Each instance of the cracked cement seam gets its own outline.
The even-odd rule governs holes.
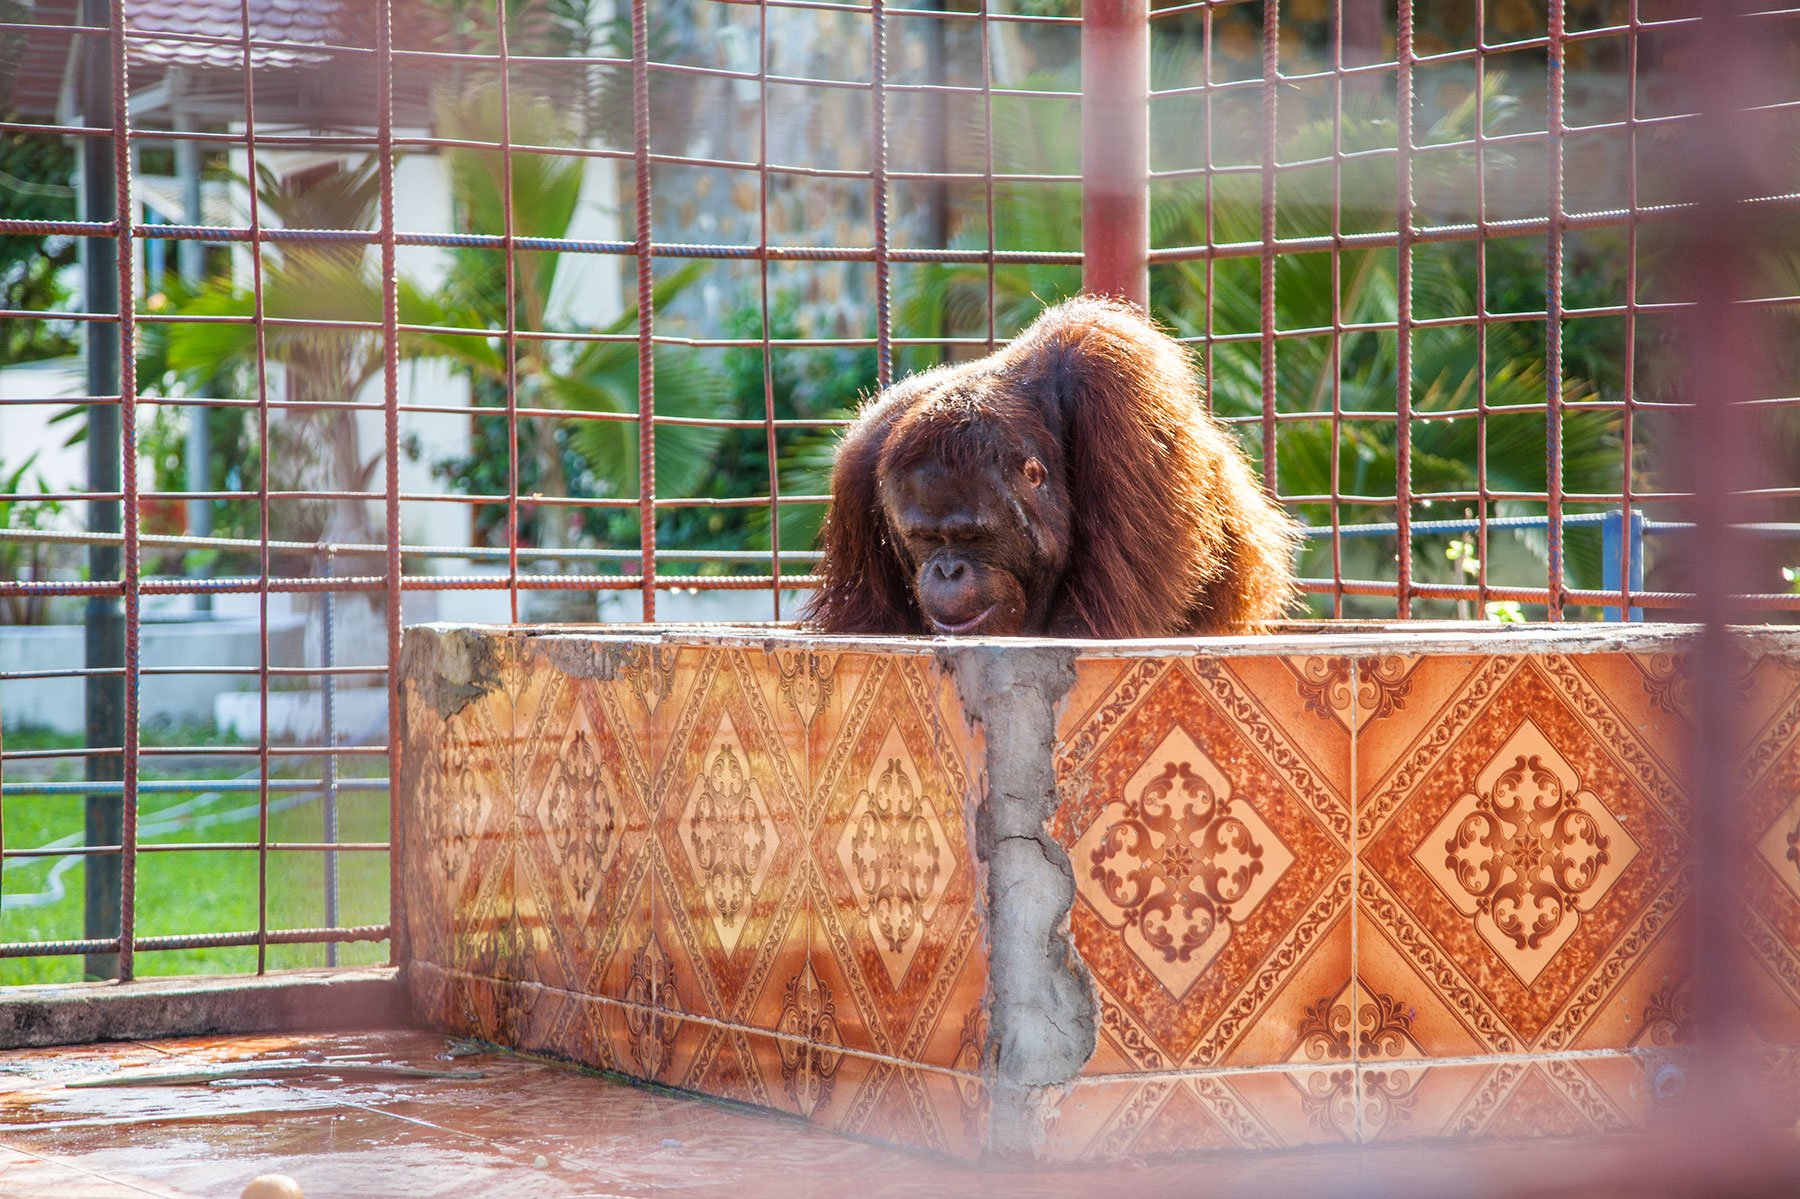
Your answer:
[[[989,1029],[983,1059],[992,1097],[987,1152],[997,1158],[1038,1157],[1047,1133],[1047,1119],[1058,1097],[1091,1057],[1097,1038],[1097,1005],[1091,976],[1074,945],[1070,924],[1075,892],[1073,867],[1065,850],[1049,835],[1048,824],[1059,802],[1052,759],[1057,709],[1074,684],[1074,648],[966,646],[940,649],[938,661],[955,682],[967,719],[986,733],[985,788],[976,815],[976,853],[987,868],[986,918],[989,948]]]

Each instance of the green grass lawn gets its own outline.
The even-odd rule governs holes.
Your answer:
[[[255,850],[202,850],[139,854],[136,905],[138,936],[255,930],[260,856]],[[257,790],[209,792],[204,780],[256,778],[255,752],[244,755],[141,759],[141,779],[189,782],[193,788],[140,796],[140,844],[258,841]],[[85,870],[79,856],[5,860],[0,880],[0,942],[83,938]],[[84,796],[15,793],[21,785],[81,779],[81,758],[7,763],[1,827],[6,849],[38,848],[80,838],[84,825]],[[325,854],[292,850],[267,854],[268,926],[273,929],[325,926]],[[384,851],[339,853],[339,926],[379,924],[387,921],[388,856]],[[251,947],[145,952],[135,958],[138,975],[212,974],[255,971],[257,949]],[[270,841],[323,841],[324,805],[320,795],[274,791],[270,794]],[[338,797],[340,842],[384,842],[388,836],[386,790],[343,790]],[[76,981],[84,976],[81,956],[0,959],[0,985]],[[269,947],[268,969],[324,966],[327,952],[321,944]],[[5,734],[7,751],[78,747],[80,738],[22,729]],[[339,781],[385,776],[386,758],[340,756]],[[224,745],[211,730],[182,729],[144,738],[145,745]],[[273,761],[274,779],[318,779],[323,766],[317,757]],[[385,962],[388,950],[384,942],[339,945],[339,964]]]

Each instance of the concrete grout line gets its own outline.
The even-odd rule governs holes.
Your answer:
[[[1042,1148],[1054,1095],[1080,1074],[1095,1050],[1099,1031],[1095,984],[1076,948],[1070,923],[1075,901],[1074,870],[1067,853],[1048,832],[1059,802],[1053,758],[1058,707],[1074,687],[1077,650],[1072,644],[1038,647],[959,644],[938,649],[938,658],[955,685],[965,714],[981,723],[985,736],[987,791],[978,806],[975,852],[988,871],[989,1000],[991,1013],[987,1054],[993,1058],[987,1154],[1036,1158]]]

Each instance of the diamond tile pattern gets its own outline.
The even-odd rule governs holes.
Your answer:
[[[1421,1021],[1423,1054],[1629,1047],[1642,1028],[1649,995],[1676,982],[1684,954],[1670,941],[1681,934],[1688,881],[1685,801],[1679,784],[1684,730],[1673,713],[1657,709],[1638,664],[1627,655],[1422,657],[1408,667],[1414,702],[1360,731],[1357,744],[1359,864],[1359,974],[1372,990],[1430,1011]]]
[[[1315,688],[1336,666],[1320,660],[1081,659],[1074,693],[1064,713],[1055,762],[1060,803],[1050,831],[1071,853],[1077,899],[1072,919],[1076,948],[1093,973],[1101,1007],[1101,1044],[1087,1072],[1104,1073],[1272,1063],[1286,1056],[1280,1029],[1299,1026],[1313,976],[1321,973],[1334,990],[1350,977],[1348,926],[1350,907],[1349,725],[1338,717],[1353,701],[1346,686],[1336,698]]]
[[[1744,682],[1745,707],[1742,718],[1746,747],[1740,759],[1747,801],[1746,831],[1751,843],[1743,876],[1746,909],[1743,920],[1750,958],[1758,968],[1753,977],[1754,1020],[1763,1036],[1776,1044],[1800,1044],[1800,662],[1766,655],[1751,664]]]
[[[971,841],[980,747],[966,726],[953,687],[927,654],[877,655],[494,634],[487,689],[428,701],[415,687],[406,691],[410,772],[406,830],[408,909],[415,963],[409,973],[418,1009],[438,1025],[652,1080],[772,1108],[846,1131],[973,1157],[986,1141],[986,959],[977,904],[981,883]]]
[[[1677,653],[1514,653],[1496,651],[1360,656],[1105,650],[1077,655],[1051,749],[1057,801],[1044,832],[1067,853],[1075,889],[1068,933],[1095,1000],[1096,1048],[1078,1077],[1035,1107],[1040,1157],[1071,1161],[1346,1142],[1586,1134],[1640,1126],[1653,1116],[1642,1053],[1681,1053],[1691,1027],[1689,808],[1682,787],[1692,707]],[[985,867],[973,848],[987,782],[981,723],[966,717],[951,673],[930,648],[872,647],[488,633],[479,686],[407,685],[400,841],[411,991],[420,1014],[439,1026],[795,1115],[830,1128],[965,1157],[988,1150],[995,1102]],[[1781,1054],[1800,1043],[1800,659],[1768,652],[1745,663],[1739,728],[1745,808],[1743,914],[1756,1030]]]

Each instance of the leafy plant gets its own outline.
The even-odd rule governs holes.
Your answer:
[[[10,471],[0,464],[0,530],[29,533],[47,530],[64,507],[57,501],[22,498],[19,494],[24,488],[41,493],[50,490],[42,475],[34,472],[37,456],[35,452]],[[18,539],[0,537],[0,582],[18,582],[46,578],[52,548],[48,543],[27,537]],[[49,597],[41,595],[0,595],[0,626],[21,626],[47,623]]]
[[[505,470],[508,454],[518,454],[521,489],[555,495],[635,498],[638,493],[638,427],[634,418],[639,403],[635,305],[599,330],[558,330],[550,312],[564,253],[518,253],[514,281],[515,327],[542,332],[598,332],[602,338],[568,342],[535,337],[517,339],[513,367],[520,407],[554,408],[598,418],[574,421],[531,419],[519,421],[520,445],[507,447],[503,420],[483,423],[469,459],[438,463],[439,474],[458,481],[482,459],[489,473]],[[520,235],[566,239],[577,214],[586,159],[517,153],[512,157],[511,195]],[[458,249],[433,325],[483,329],[503,328],[507,316],[505,259],[490,252]],[[506,161],[498,151],[457,148],[445,152],[459,230],[492,234],[504,232]],[[721,379],[697,354],[656,349],[653,354],[655,414],[684,419],[721,416]],[[447,358],[475,380],[477,405],[493,407],[504,403],[508,361],[503,340],[432,331],[407,337],[403,354]],[[671,422],[657,426],[657,494],[689,495],[708,470],[726,431],[715,427]],[[573,531],[558,507],[521,513],[521,540],[545,547],[567,546],[572,531],[626,544],[636,541],[636,516],[607,518],[584,512]],[[439,97],[436,122],[446,138],[498,142],[501,106],[497,87]],[[516,90],[512,98],[511,133],[516,144],[568,144],[574,131],[547,100]],[[663,307],[700,277],[704,264],[690,263],[657,281],[653,302]],[[503,540],[499,511],[483,511],[483,528]]]
[[[1391,497],[1397,492],[1398,277],[1394,250],[1343,249],[1338,254],[1336,283],[1329,254],[1281,254],[1276,264],[1275,325],[1281,329],[1377,326],[1344,334],[1334,352],[1330,336],[1281,339],[1278,410],[1318,413],[1322,420],[1283,422],[1275,455],[1283,494]],[[1476,491],[1483,437],[1473,416],[1427,419],[1476,407],[1484,359],[1475,329],[1415,330],[1411,366],[1411,483],[1414,493]],[[1393,120],[1354,108],[1338,123],[1328,118],[1302,124],[1285,135],[1283,156],[1298,161],[1329,158],[1335,132],[1347,157],[1337,188],[1337,227],[1345,234],[1390,230],[1394,224],[1393,157],[1365,152],[1394,144]],[[1183,260],[1152,272],[1152,310],[1180,335],[1199,341],[1210,332],[1255,332],[1262,327],[1260,261],[1252,259]],[[1158,186],[1152,204],[1152,243],[1161,246],[1261,241],[1261,179],[1239,174]],[[938,264],[912,272],[893,300],[897,326],[912,332],[968,332],[986,326],[988,278],[984,265]],[[1495,322],[1485,330],[1486,403],[1493,407],[1542,405],[1547,388],[1542,323]],[[1485,418],[1485,477],[1491,491],[1541,493],[1547,489],[1546,419],[1542,413],[1501,413]],[[1078,171],[1080,158],[1072,134],[1044,118],[1042,106],[1006,107],[995,103],[996,171]],[[1622,450],[1617,421],[1610,412],[1571,412],[1562,425],[1561,479],[1569,494],[1617,491]],[[1080,219],[1079,193],[1038,186],[1022,193],[1001,187],[995,197],[996,244],[1060,248]],[[1258,347],[1217,342],[1208,386],[1215,413],[1233,419],[1259,464],[1263,384]],[[1004,337],[1080,284],[1074,267],[1005,265],[995,270],[995,325]],[[1476,313],[1473,258],[1415,250],[1412,281],[1415,313]],[[1515,244],[1489,244],[1489,310],[1528,310],[1531,287],[1542,285],[1542,262]],[[1583,332],[1565,345],[1564,401],[1580,402],[1598,395],[1579,367],[1609,368],[1625,353],[1614,332],[1573,321]],[[1332,192],[1289,185],[1277,206],[1277,237],[1315,234],[1332,230]],[[1542,570],[1547,535],[1540,529],[1495,531],[1489,537],[1490,567],[1514,578]],[[1447,558],[1441,541],[1416,536],[1414,578],[1460,581],[1480,566],[1473,553]],[[1364,537],[1342,542],[1345,574],[1377,578],[1392,574],[1393,538]],[[1439,152],[1417,160],[1418,193],[1452,189],[1473,169],[1468,157]],[[1567,531],[1566,571],[1578,585],[1598,582],[1599,538],[1583,529]],[[830,461],[817,446],[795,446],[782,465],[805,489],[824,488]],[[1467,139],[1477,109],[1472,92],[1423,134],[1425,142]],[[1570,306],[1599,301],[1615,281],[1599,269],[1566,279]],[[1516,107],[1494,72],[1483,105],[1490,132],[1503,130]],[[1157,115],[1175,129],[1200,126],[1199,97],[1172,96]],[[1392,507],[1351,504],[1338,509],[1343,523],[1391,521]],[[1330,575],[1329,544],[1311,541],[1300,568],[1304,575]],[[985,248],[986,223],[977,215],[952,236],[956,248]],[[1488,516],[1542,514],[1542,503],[1491,502]],[[1330,525],[1330,505],[1308,503],[1297,512],[1311,526]],[[1347,610],[1387,611],[1390,601],[1350,598]],[[1345,421],[1331,422],[1334,379]],[[1158,73],[1180,76],[1182,64],[1164,60]]]
[[[51,135],[10,130],[0,133],[0,212],[13,219],[65,221],[77,219],[74,148],[71,140]],[[70,299],[61,275],[77,261],[78,240],[72,237],[0,233],[0,308],[52,315]],[[72,323],[38,319],[0,322],[0,366],[73,354],[78,346]],[[24,28],[32,19],[29,5],[16,0],[0,0],[0,22],[13,26],[0,32],[0,100],[0,116],[12,120],[10,78],[24,51]]]

